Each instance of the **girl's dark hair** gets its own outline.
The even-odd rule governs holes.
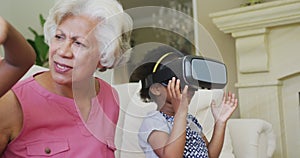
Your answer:
[[[158,69],[166,62],[179,57],[184,56],[184,54],[177,50],[172,47],[165,45],[156,48],[146,53],[143,60],[139,63],[137,67],[133,72],[130,77],[129,81],[132,82],[137,82],[141,81],[142,87],[140,90],[140,96],[143,102],[151,102],[152,100],[152,95],[149,90],[149,87],[146,88],[145,83],[145,78],[149,75],[153,73],[153,69],[156,63],[164,54],[168,53],[172,53],[165,58],[164,58],[162,62],[158,65]]]

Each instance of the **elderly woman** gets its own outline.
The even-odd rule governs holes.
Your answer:
[[[45,38],[49,45],[49,65],[50,71],[45,71],[34,75],[18,83],[0,99],[0,151],[1,157],[70,157],[74,158],[91,157],[98,157],[105,158],[114,157],[114,135],[117,121],[118,121],[119,102],[117,92],[106,82],[98,78],[93,77],[93,74],[96,69],[106,70],[108,68],[112,68],[122,61],[122,54],[128,49],[129,39],[129,33],[132,26],[132,22],[128,15],[124,13],[120,4],[115,0],[59,0],[50,11],[44,27]]]

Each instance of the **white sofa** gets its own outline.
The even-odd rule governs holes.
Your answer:
[[[275,149],[275,136],[273,132],[271,124],[263,120],[257,119],[230,119],[227,125],[227,129],[225,135],[225,142],[221,153],[220,158],[264,158],[271,157]],[[117,132],[116,143],[118,148],[117,157],[124,158],[141,158],[145,157],[138,144],[138,139],[137,135],[138,129],[143,119],[148,111],[157,109],[155,103],[143,103],[140,99],[138,93],[140,87],[140,83],[128,83],[126,84],[114,85],[118,92],[119,92],[121,105],[120,117]],[[209,106],[212,99],[214,98],[219,104],[223,95],[223,90],[198,90],[192,100],[189,109],[190,113],[196,116],[204,128],[204,133],[210,140],[213,130],[213,126],[214,120]]]
[[[227,125],[227,129],[225,135],[225,142],[221,153],[220,158],[266,158],[271,157],[275,149],[275,136],[270,123],[260,119],[230,119]],[[140,83],[127,83],[125,84],[113,85],[118,91],[120,98],[120,112],[119,121],[117,125],[116,137],[115,142],[117,147],[116,156],[118,158],[141,158],[145,157],[138,144],[138,139],[137,134],[142,121],[148,111],[157,109],[155,103],[145,103],[140,100],[138,93],[140,87]],[[223,90],[199,90],[192,99],[189,110],[191,114],[195,115],[203,126],[205,135],[210,139],[213,131],[213,125],[214,121],[209,106],[212,99],[215,99],[217,103],[220,103],[223,94]],[[41,71],[47,69],[37,66],[33,66],[23,78],[24,78],[38,71]],[[109,76],[103,77],[107,79],[112,78]]]

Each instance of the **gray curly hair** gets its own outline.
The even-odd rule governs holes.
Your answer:
[[[54,37],[57,27],[63,19],[65,17],[69,15],[84,15],[88,16],[92,18],[97,18],[101,22],[96,28],[96,32],[95,36],[99,43],[100,62],[103,67],[108,68],[112,68],[120,64],[126,60],[123,54],[130,49],[130,36],[132,28],[132,20],[130,16],[126,13],[124,11],[121,5],[118,1],[114,0],[58,0],[55,4],[50,10],[44,26],[44,32],[45,40],[49,45],[50,39]]]

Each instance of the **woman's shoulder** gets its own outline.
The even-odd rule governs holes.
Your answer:
[[[5,111],[7,111],[2,109],[9,108],[10,110],[16,107],[18,108],[19,107],[14,105],[19,105],[18,99],[17,98],[15,94],[12,90],[10,90],[0,98],[0,110],[1,112]]]
[[[101,88],[102,87],[106,89],[114,89],[111,84],[104,80],[100,78],[96,77],[95,77],[98,82]]]
[[[12,129],[10,130],[4,130],[7,131],[20,130],[22,125],[21,123],[22,121],[22,115],[23,115],[21,106],[16,96],[12,90],[9,90],[7,93],[0,98],[0,121],[1,121],[0,125],[6,125],[4,126],[6,127],[0,126],[0,130],[1,132],[3,128],[8,129]],[[9,134],[15,133],[18,133],[18,131],[15,131]],[[11,136],[14,137],[16,136]]]
[[[19,89],[25,86],[30,84],[31,83],[35,82],[35,80],[34,75],[30,75],[32,76],[28,76],[25,78],[23,78],[19,81],[12,87],[12,91],[14,92]]]

